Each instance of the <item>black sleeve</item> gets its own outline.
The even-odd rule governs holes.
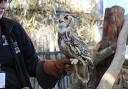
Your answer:
[[[24,60],[25,65],[30,76],[34,77],[35,75],[36,77],[36,67],[39,60],[36,54],[33,44],[31,40],[23,28],[19,23],[16,23],[15,28],[14,26],[15,30],[14,28],[13,33],[14,33],[16,38],[17,38],[18,44],[21,51],[21,54]]]
[[[36,54],[33,44],[31,40],[28,35],[27,35],[25,31],[20,24],[17,24],[16,29],[17,27],[16,31],[17,30],[16,32],[18,33],[16,37],[18,37],[18,41],[22,44],[18,44],[22,46],[19,47],[21,47],[23,55],[26,67],[29,74],[31,76],[37,77],[37,79],[39,83],[44,89],[48,89],[49,88],[51,89],[56,83],[58,81],[51,76],[46,74],[43,70],[43,61],[40,61]]]

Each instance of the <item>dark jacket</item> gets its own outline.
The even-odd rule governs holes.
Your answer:
[[[43,64],[44,62],[39,60],[37,56],[33,45],[32,42],[28,36],[25,31],[19,23],[15,21],[3,17],[0,21],[0,23],[2,26],[3,31],[2,31],[5,36],[7,36],[7,41],[9,42],[9,46],[4,47],[0,46],[0,64],[2,64],[2,65],[1,69],[6,72],[7,79],[6,80],[6,89],[20,89],[26,86],[27,86],[31,89],[32,89],[29,79],[29,77],[36,77],[39,83],[43,89],[51,89],[56,84],[57,80],[53,77],[49,75],[46,74],[43,69]],[[15,51],[17,50],[14,44],[14,43],[18,42],[17,43],[18,47],[20,51],[21,52],[16,53]]]

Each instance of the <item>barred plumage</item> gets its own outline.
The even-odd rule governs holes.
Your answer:
[[[73,58],[77,58],[78,56],[85,60],[91,60],[90,56],[91,57],[89,50],[87,46],[82,40],[79,36],[78,38],[78,35],[74,34],[72,34],[69,32],[65,32],[63,33],[58,33],[58,39],[59,47],[62,53],[63,53],[68,57]]]
[[[76,72],[76,73],[78,77],[83,83],[87,83],[90,79],[89,71],[90,71],[92,66],[93,66],[91,55],[89,50],[87,46],[79,36],[78,37],[77,31],[74,25],[75,25],[74,22],[74,18],[72,16],[68,15],[67,15],[63,18],[59,19],[59,24],[58,28],[59,26],[58,33],[58,44],[61,52],[66,55],[66,57],[77,59],[80,61],[78,64],[74,64]],[[78,69],[81,68],[80,70]]]

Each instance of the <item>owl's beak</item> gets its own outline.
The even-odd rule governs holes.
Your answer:
[[[65,22],[63,20],[59,20],[59,23]]]

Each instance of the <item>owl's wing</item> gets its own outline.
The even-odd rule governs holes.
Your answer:
[[[75,55],[81,57],[83,58],[81,59],[90,60],[91,60],[91,56],[89,50],[87,46],[83,41],[78,35],[70,35],[70,45],[69,45],[71,49],[70,49],[75,57]]]

